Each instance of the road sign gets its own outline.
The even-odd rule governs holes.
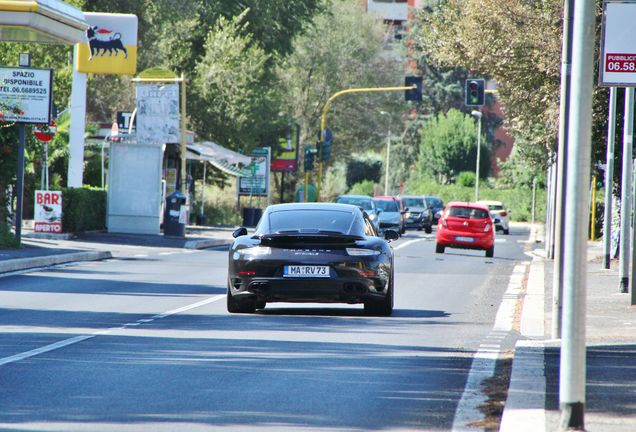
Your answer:
[[[405,86],[415,86],[415,88],[409,90],[405,90],[405,100],[410,101],[422,102],[422,76],[405,76]]]
[[[600,51],[599,85],[627,87],[636,86],[636,28],[633,23],[636,19],[636,3],[613,0],[606,0],[603,4],[603,15]]]
[[[51,69],[0,67],[0,111],[2,115],[1,121],[7,122],[48,124],[50,120],[51,108],[52,86],[53,73]]]
[[[47,142],[51,141],[54,136],[56,132],[56,125],[55,121],[51,121],[51,123],[47,125],[37,125],[34,129],[34,134],[37,139],[42,142]]]
[[[131,122],[132,119],[132,129],[134,130],[136,127],[136,115],[133,119],[133,112],[128,112],[118,111],[116,115],[116,121],[120,131],[128,132],[130,128]]]

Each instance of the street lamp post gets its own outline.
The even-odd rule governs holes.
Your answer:
[[[477,148],[476,165],[475,193],[475,201],[479,201],[479,178],[480,156],[480,152],[481,130],[481,125],[482,113],[475,110],[471,112],[471,115],[477,118],[478,124]]]
[[[387,136],[387,147],[385,167],[385,181],[384,194],[388,196],[389,195],[389,174],[390,152],[391,126],[391,118],[389,113],[385,111],[380,111],[380,115],[385,115],[389,117],[388,131]]]

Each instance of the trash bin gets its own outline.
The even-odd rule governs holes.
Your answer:
[[[245,207],[242,212],[243,220],[243,227],[256,227],[262,215],[262,209],[258,208]]]
[[[185,231],[187,220],[187,196],[179,191],[176,191],[166,197],[166,203],[164,212],[163,227],[165,236],[181,237],[185,237]]]

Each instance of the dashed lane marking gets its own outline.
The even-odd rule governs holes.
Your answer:
[[[129,323],[113,328],[96,331],[90,334],[77,336],[21,353],[13,355],[8,357],[0,358],[0,366],[24,360],[38,355],[56,350],[94,338],[98,336],[110,334],[113,330],[139,326],[140,324],[149,322],[194,309],[217,301],[225,297],[225,295],[217,295],[206,299],[180,308],[174,309],[152,317],[148,319],[143,319],[136,322]]]

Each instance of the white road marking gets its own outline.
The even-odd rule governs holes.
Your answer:
[[[397,250],[398,250],[417,242],[424,240],[423,238],[417,238],[419,239],[410,240],[397,246],[392,249]]]
[[[122,326],[96,331],[90,334],[78,336],[67,339],[35,349],[7,357],[0,358],[0,366],[24,360],[35,356],[62,348],[102,335],[107,335],[116,329],[120,329],[133,326],[137,326],[144,322],[150,322],[156,319],[164,318],[173,315],[206,305],[226,297],[224,295],[217,295],[207,299],[176,309],[171,310],[155,316],[149,319],[140,320],[137,322],[125,324]]]
[[[494,375],[496,364],[501,352],[501,346],[495,349],[496,345],[487,343],[493,339],[498,338],[503,339],[513,328],[516,304],[523,295],[522,290],[522,285],[528,264],[518,264],[514,268],[509,280],[509,284],[498,309],[494,324],[490,333],[484,340],[475,354],[463,393],[456,409],[452,427],[452,432],[483,430],[483,428],[467,426],[472,422],[483,420],[483,413],[477,408],[485,402],[487,398],[482,391],[481,383]]]
[[[140,258],[144,257],[148,257],[148,255],[146,254],[137,254],[132,256]]]
[[[172,255],[176,253],[177,252],[160,252],[159,255],[165,255],[163,256]]]

